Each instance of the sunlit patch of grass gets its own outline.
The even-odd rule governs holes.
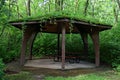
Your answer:
[[[113,70],[111,71],[104,72],[102,73],[98,73],[97,75],[103,76],[107,78],[107,80],[120,80],[120,72],[117,72]]]
[[[51,77],[46,77],[45,80],[107,80],[107,78],[105,78],[105,77],[94,74],[90,74],[86,75],[81,75],[74,77],[66,77],[68,78],[60,77],[53,77],[49,76]]]
[[[5,78],[5,80],[35,80],[32,75],[33,74],[31,74],[27,72],[21,72],[18,74],[6,75]]]
[[[120,80],[120,73],[115,71],[107,71],[103,72],[99,72],[88,74],[80,74],[77,76],[70,76],[66,77],[60,76],[47,76],[43,79],[46,80]],[[34,76],[33,78],[34,75],[30,73],[26,72],[21,72],[18,74],[6,75],[5,78],[5,80],[36,80]]]

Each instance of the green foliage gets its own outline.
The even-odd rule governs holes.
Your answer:
[[[67,34],[66,37],[66,52],[77,52],[82,53],[83,47],[81,36],[78,34]]]
[[[3,80],[4,75],[4,71],[5,67],[4,62],[3,64],[1,57],[0,60],[0,80]]]
[[[116,71],[120,72],[120,64],[116,66],[118,67],[115,68]]]
[[[119,24],[110,31],[103,32],[101,35],[101,60],[106,62],[110,64],[112,64],[113,68],[114,67],[120,64],[120,53],[119,55],[120,51],[120,44],[119,46],[120,42],[120,39],[119,41],[120,35],[120,33],[119,28],[120,30]]]
[[[88,6],[87,14],[86,17],[84,12],[85,6],[85,4],[86,0],[76,0],[78,1],[70,0],[63,0],[63,5],[60,5],[64,8],[61,10],[56,10],[56,8],[59,7],[57,3],[55,3],[55,0],[35,0],[31,2],[31,8],[30,6],[31,16],[28,16],[27,14],[28,12],[27,7],[26,0],[19,0],[17,1],[13,4],[11,5],[14,7],[10,7],[12,15],[11,16],[11,20],[17,20],[15,19],[19,20],[20,19],[25,20],[34,19],[45,20],[46,18],[48,19],[56,17],[68,17],[72,19],[76,19],[90,22],[91,24],[91,22],[95,23],[110,24],[114,23],[113,8],[112,9],[113,5],[112,2],[110,0],[104,1],[99,0],[97,1],[89,1],[90,4],[93,4]],[[93,8],[94,6],[94,12],[93,10],[92,6]],[[108,9],[110,10],[105,10]],[[108,16],[109,14],[109,18]],[[56,6],[57,4],[57,7]]]
[[[33,54],[36,56],[47,55],[51,55],[51,56],[57,53],[57,34],[53,34],[41,33],[43,34],[38,34],[38,35],[35,41],[33,50]],[[69,52],[81,52],[82,50],[82,46],[78,46],[81,45],[82,45],[82,43],[81,38],[79,34],[69,34],[71,35],[67,34],[66,37],[66,51]],[[61,44],[61,39],[60,41],[60,46]],[[61,50],[61,45],[60,48]]]
[[[0,58],[2,58],[4,62],[9,62],[16,59],[18,56],[19,58],[20,48],[21,40],[21,36],[20,32],[16,29],[15,28],[13,29],[12,27],[8,27],[10,28],[6,28],[4,31],[4,34],[1,36],[0,41],[1,39],[0,44]]]
[[[57,43],[56,39],[57,41],[57,36],[54,34],[39,34],[36,39],[35,42],[34,47],[33,54],[37,56],[46,55],[56,54],[55,53],[55,52],[57,48],[57,44],[55,43]]]

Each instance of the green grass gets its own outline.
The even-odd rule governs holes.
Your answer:
[[[111,71],[101,72],[94,73],[86,74],[81,74],[77,76],[73,77],[55,77],[49,76],[44,79],[47,80],[120,80],[120,72],[118,72],[110,70]]]
[[[21,72],[18,74],[7,75],[3,78],[5,78],[5,80],[34,80],[33,76],[31,76],[33,75],[27,72]]]
[[[105,72],[101,72],[86,74],[80,74],[77,76],[67,76],[69,77],[56,76],[52,77],[54,76],[47,76],[43,79],[46,80],[120,80],[120,72],[111,71],[107,71]],[[36,74],[32,74],[27,72],[21,72],[18,74],[6,75],[5,78],[5,80],[36,80],[33,76]]]
[[[102,20],[95,18],[90,17],[92,16],[86,16],[82,14],[83,15],[73,14],[72,14],[68,12],[62,11],[60,12],[51,12],[44,14],[42,14],[38,16],[31,16],[20,19],[15,19],[8,21],[11,22],[23,22],[32,21],[36,20],[34,21],[38,20],[42,22],[45,22],[47,20],[59,18],[68,18],[72,20],[77,20],[90,23],[91,24],[96,24],[105,25],[112,26],[112,23],[110,22],[104,21],[106,20]]]
[[[45,80],[108,80],[108,79],[102,76],[99,76],[94,74],[90,74],[88,75],[81,75],[74,77],[66,77],[68,78],[60,77],[46,77]]]

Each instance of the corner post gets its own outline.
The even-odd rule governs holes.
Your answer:
[[[88,53],[88,33],[82,32],[80,32],[81,36],[84,46],[84,54],[87,55]]]
[[[30,38],[29,45],[29,59],[32,60],[32,54],[33,44],[35,39],[38,32],[34,32],[34,34],[33,32]]]
[[[81,28],[77,25],[75,25],[79,32],[81,36],[83,42],[84,48],[83,46],[84,54],[87,55],[88,53],[88,32],[84,29]]]
[[[27,45],[28,40],[30,39],[31,33],[28,31],[31,30],[27,27],[24,29],[23,36],[21,49],[20,60],[20,65],[23,66],[25,62],[25,56]]]
[[[60,50],[60,33],[58,33],[58,38],[57,49],[58,49],[57,52],[57,57],[58,55],[57,59],[59,62]]]
[[[100,56],[99,43],[99,32],[97,31],[90,33],[90,35],[92,39],[94,47],[95,53],[95,61],[96,67],[99,67],[100,65]]]
[[[65,68],[65,34],[66,30],[65,29],[65,25],[62,25],[62,65],[61,66],[63,71]]]

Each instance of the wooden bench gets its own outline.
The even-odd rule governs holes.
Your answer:
[[[65,61],[71,63],[79,63],[80,61],[80,53],[76,53],[70,52],[71,53],[66,52],[65,57]],[[58,62],[61,61],[62,58],[61,55],[55,55],[54,57],[54,61]]]

